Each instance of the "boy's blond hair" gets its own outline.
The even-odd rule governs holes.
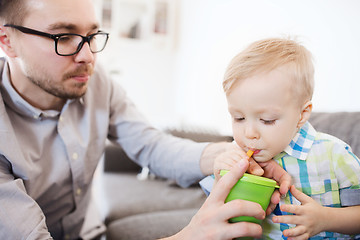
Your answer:
[[[301,103],[311,100],[313,94],[314,84],[314,68],[311,53],[304,47],[295,41],[294,40],[278,38],[270,38],[266,39],[260,40],[251,44],[244,50],[234,57],[230,63],[225,73],[223,84],[223,88],[227,96],[236,84],[247,78],[251,77],[257,74],[269,72],[277,68],[288,64],[290,77],[294,83],[292,84],[295,96],[298,96]]]

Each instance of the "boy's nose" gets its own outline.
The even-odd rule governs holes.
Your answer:
[[[255,125],[250,123],[248,124],[247,125],[245,129],[245,137],[249,139],[259,139],[259,135],[260,137],[258,130],[257,132],[256,126],[253,126]]]

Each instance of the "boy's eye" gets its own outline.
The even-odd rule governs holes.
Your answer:
[[[243,121],[245,118],[241,117],[234,117],[234,121],[237,122]]]
[[[262,122],[266,125],[271,125],[275,124],[275,120],[276,122],[275,118],[274,120],[269,120],[261,119]]]

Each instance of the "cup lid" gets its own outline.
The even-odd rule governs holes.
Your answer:
[[[243,177],[240,179],[243,181],[250,182],[255,184],[267,186],[272,187],[279,188],[279,187],[276,182],[277,181],[267,178],[250,174],[246,173],[244,173]],[[230,171],[227,170],[221,170],[220,173],[221,176],[225,175],[225,174]]]

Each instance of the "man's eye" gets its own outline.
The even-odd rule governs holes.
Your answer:
[[[275,124],[276,120],[269,120],[261,119],[262,122],[266,125],[271,125]]]
[[[67,36],[63,36],[59,38],[58,41],[58,42],[62,43],[66,43],[71,41],[73,39],[71,37]]]

